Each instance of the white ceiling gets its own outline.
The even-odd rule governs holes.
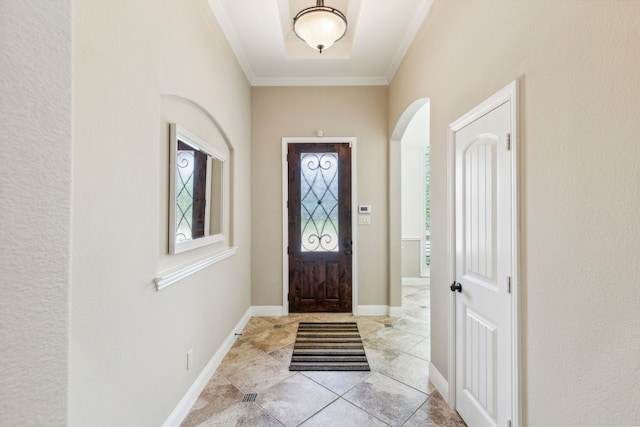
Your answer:
[[[309,47],[293,33],[292,26],[293,17],[301,10],[315,5],[317,0],[209,0],[210,5],[251,85],[255,86],[342,85],[388,85],[420,26],[428,13],[433,0],[325,0],[325,6],[334,7],[346,15],[348,23],[347,35],[321,54]]]

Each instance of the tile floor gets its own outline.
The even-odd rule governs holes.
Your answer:
[[[429,285],[403,285],[403,318],[395,318],[384,316],[355,316],[363,340],[371,372],[290,372],[288,368],[298,325],[302,321],[353,321],[354,317],[347,314],[293,314],[282,317],[256,317],[252,318],[207,385],[183,422],[182,427],[201,426],[302,426],[306,427],[327,426],[335,427],[382,426],[466,426],[457,413],[449,408],[427,377],[430,356],[429,321]]]

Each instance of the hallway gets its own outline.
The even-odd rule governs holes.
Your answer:
[[[283,317],[254,317],[249,322],[194,405],[182,426],[284,426],[456,426],[465,425],[455,412],[450,409],[428,379],[428,368],[430,356],[429,321],[429,285],[403,285],[403,319],[384,316],[356,316],[371,372],[290,372],[288,368],[298,325],[302,321],[353,321],[354,317],[347,314],[293,314]]]

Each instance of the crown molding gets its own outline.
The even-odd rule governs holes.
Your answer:
[[[386,80],[390,82],[393,78],[396,72],[403,60],[417,33],[424,22],[430,10],[434,0],[428,0],[420,6],[414,15],[412,21],[408,27],[402,42],[397,51],[386,73]]]
[[[249,82],[253,81],[255,78],[254,74],[232,27],[225,13],[221,0],[208,0],[209,5],[213,12],[236,58],[246,77]]]
[[[251,86],[388,86],[389,82],[383,77],[362,77],[360,78],[257,78],[251,81],[250,80]]]

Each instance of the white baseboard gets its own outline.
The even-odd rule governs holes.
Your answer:
[[[252,316],[252,307],[250,307],[237,324],[210,360],[183,397],[164,423],[162,427],[178,427],[188,414],[191,408],[206,385],[213,375],[223,359],[226,355],[237,339],[236,332],[240,334]]]
[[[403,310],[402,306],[389,306],[389,316],[394,317],[403,317]]]
[[[402,306],[373,305],[360,305],[357,309],[357,315],[366,316],[383,316],[402,317]]]
[[[284,310],[283,306],[251,306],[251,316],[284,316]]]
[[[416,285],[425,286],[429,284],[430,280],[429,276],[422,276],[420,277],[403,277],[402,280],[402,285]]]
[[[358,305],[357,315],[370,316],[384,316],[388,315],[394,317],[402,317],[403,313],[402,306],[372,305]],[[281,306],[251,306],[251,316],[285,316],[284,308]]]
[[[439,371],[431,361],[429,367],[429,378],[436,388],[440,393],[445,401],[449,404],[449,387],[448,382],[445,378]]]
[[[357,315],[366,316],[379,316],[388,315],[388,305],[359,305],[357,311]]]

